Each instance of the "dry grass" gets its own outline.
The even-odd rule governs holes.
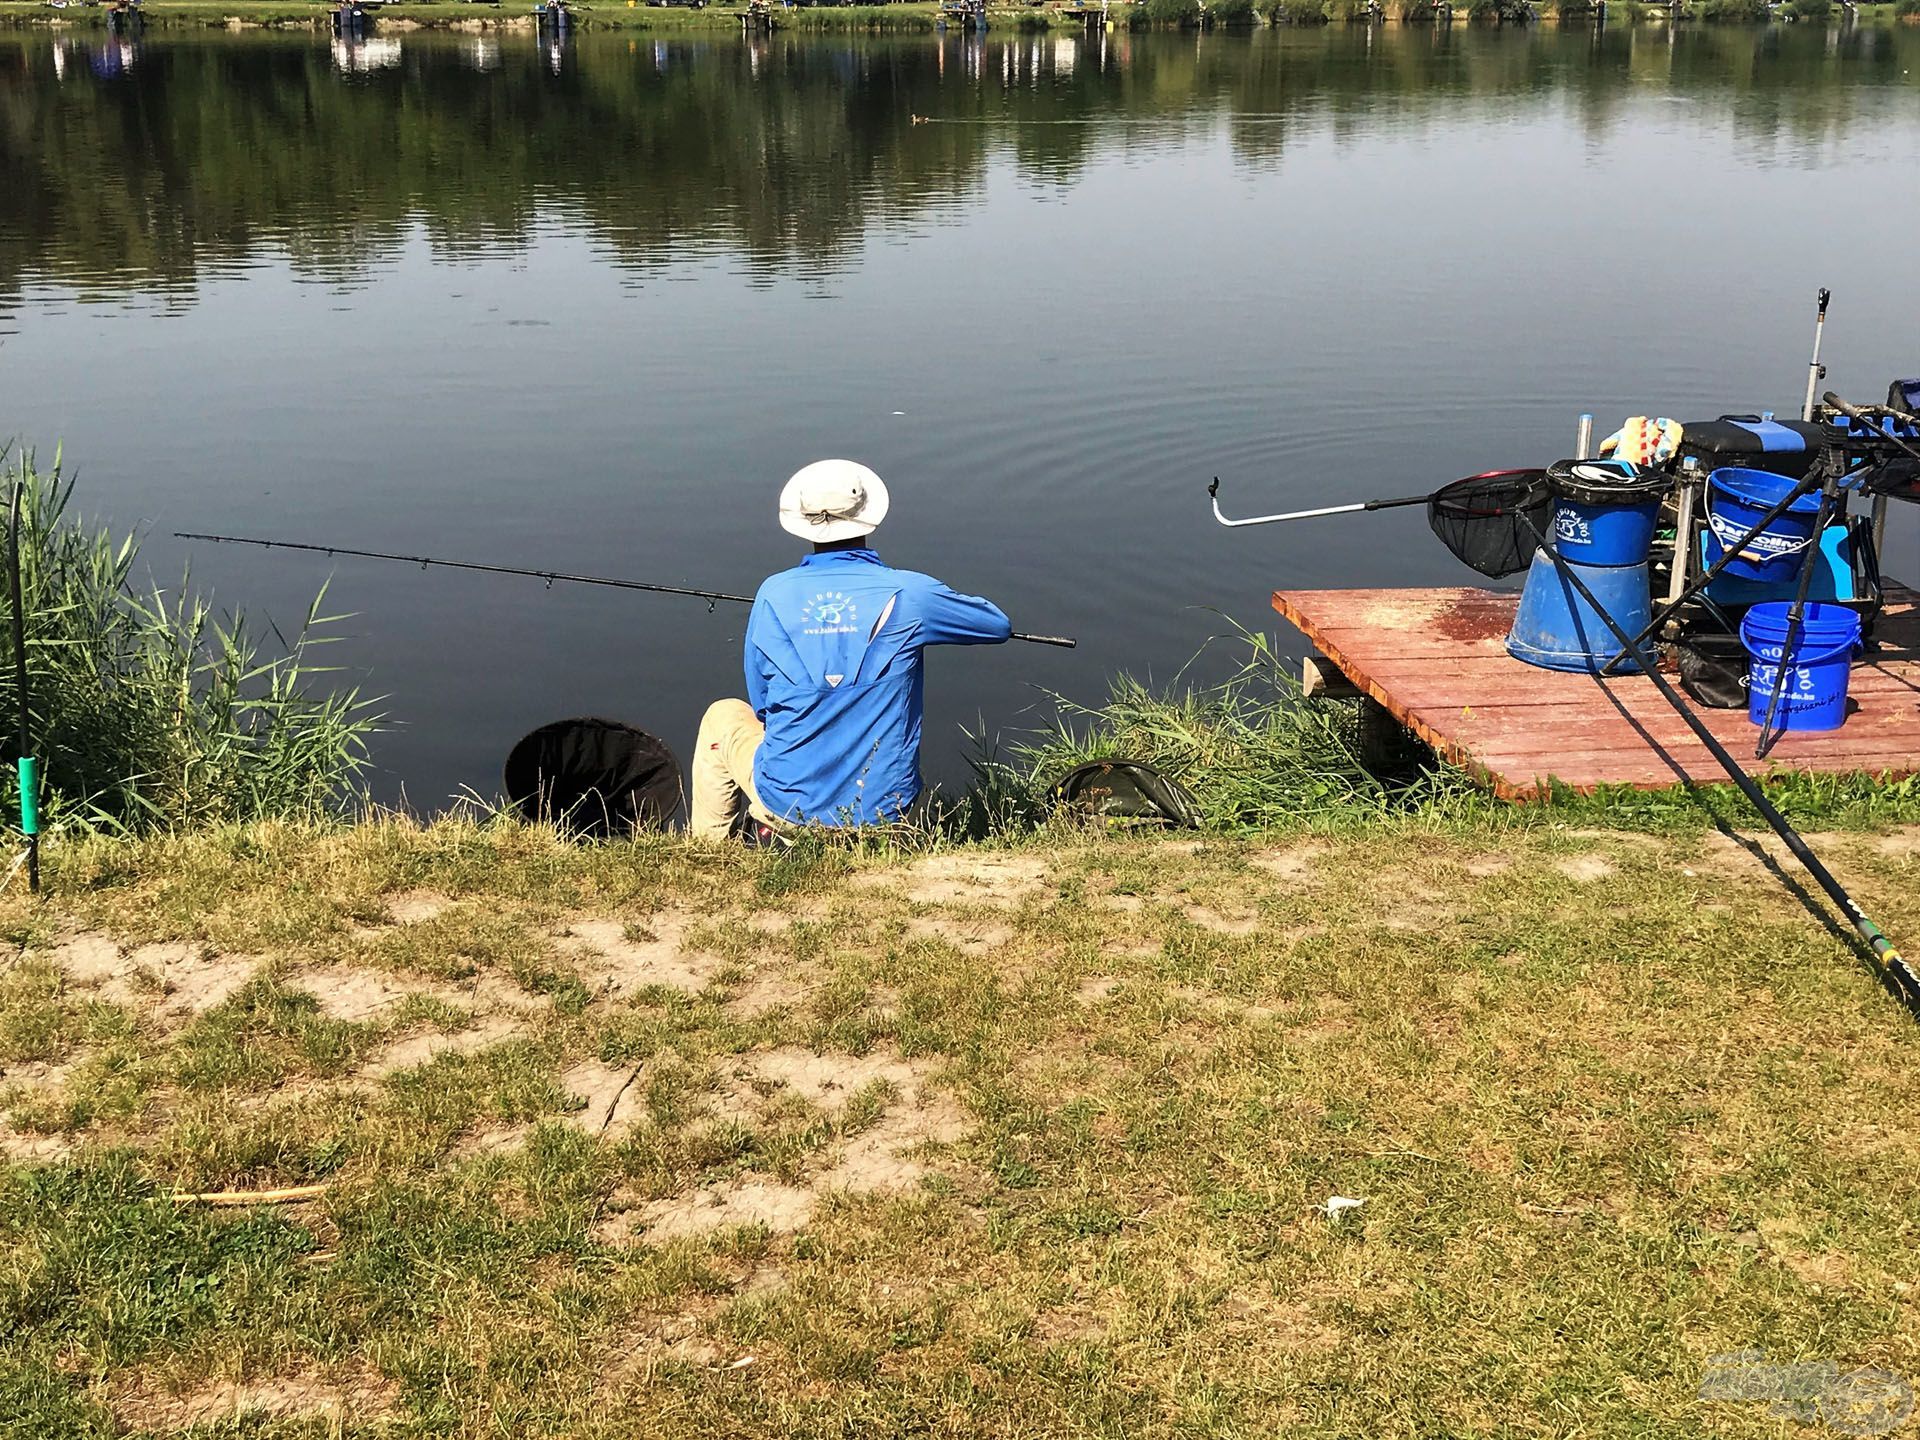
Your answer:
[[[917,860],[825,850],[782,859],[667,841],[580,851],[523,829],[391,825],[328,833],[269,826],[142,845],[90,843],[54,855],[48,901],[0,894],[11,950],[0,989],[0,1435],[400,1435],[1781,1435],[1765,1405],[1699,1400],[1709,1358],[1735,1350],[1920,1376],[1915,1026],[1749,851],[1717,837],[1390,827],[1291,845],[1094,840]],[[1912,834],[1828,836],[1825,851],[1894,934],[1920,935]],[[310,1204],[213,1211],[166,1200],[167,1191],[328,1183]],[[1367,1202],[1334,1221],[1315,1210],[1335,1193]]]

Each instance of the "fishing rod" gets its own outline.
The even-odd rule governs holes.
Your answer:
[[[1881,965],[1880,978],[1910,1010],[1920,1015],[1920,978],[1895,946],[1812,851],[1803,838],[1668,681],[1637,640],[1620,625],[1580,577],[1576,568],[1557,554],[1538,525],[1523,510],[1517,512],[1539,542],[1540,552],[1549,558],[1564,584],[1572,588],[1613,634],[1626,656],[1634,661],[1810,875],[1817,882],[1867,944]]]
[[[719,602],[753,604],[752,596],[618,578],[359,549],[343,546],[192,532],[174,532],[174,538],[196,541],[249,545],[267,549],[284,549],[372,559],[493,574],[524,576],[543,580],[548,587],[561,582],[690,597],[707,601],[710,607]],[[1009,638],[1030,643],[1072,649],[1078,644],[1075,638],[1015,632]]]

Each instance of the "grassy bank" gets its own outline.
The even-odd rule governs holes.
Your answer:
[[[148,0],[142,8],[150,27],[248,27],[326,28],[331,4],[323,0]],[[830,33],[931,33],[937,25],[939,5],[904,0],[898,4],[817,6],[776,11],[776,24],[785,31]],[[573,6],[582,28],[695,33],[738,33],[740,4],[715,3],[702,9],[601,3]],[[382,8],[379,23],[391,33],[412,28],[530,28],[532,3],[481,4],[450,0],[415,0]],[[1212,18],[1243,24],[1340,23],[1360,0],[1262,0],[1256,7],[1245,0],[1213,0]],[[106,7],[53,9],[40,0],[0,0],[0,23],[105,27]],[[991,9],[989,19],[1000,37],[1038,31],[1080,32],[1084,24],[1051,6],[1016,5]],[[1201,11],[1199,0],[1148,0],[1127,22],[1136,27],[1190,25]],[[1759,0],[1707,0],[1697,7],[1701,19],[1764,20]],[[1628,3],[1615,6],[1614,23],[1666,20],[1666,7]],[[1896,18],[1896,3],[1858,6],[1860,20],[1881,21]],[[1576,0],[1564,23],[1591,25],[1591,4]],[[1558,13],[1551,1],[1539,6],[1543,20],[1552,24]],[[1398,23],[1398,7],[1390,3],[1387,23]],[[1472,7],[1463,2],[1456,7],[1463,15]]]
[[[1920,1374],[1915,1032],[1842,941],[1807,915],[1756,850],[1709,829],[1667,836],[1572,829],[1545,813],[1445,822],[1414,818],[1286,844],[1042,837],[1018,848],[918,856],[808,849],[782,859],[667,839],[581,850],[520,826],[241,827],[153,841],[68,840],[51,851],[47,900],[0,891],[10,953],[0,980],[0,1435],[500,1435],[1781,1435],[1767,1403],[1701,1399],[1714,1356],[1761,1349],[1774,1361]],[[1920,934],[1920,834],[1899,830],[1822,837],[1821,849],[1895,934]],[[304,1186],[291,1203],[214,1206],[172,1194]],[[1810,1419],[1838,1394],[1802,1394]],[[1329,1219],[1331,1195],[1365,1202]]]

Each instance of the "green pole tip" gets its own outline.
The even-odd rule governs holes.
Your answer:
[[[39,832],[38,794],[38,758],[23,755],[18,762],[18,769],[22,834],[31,837]]]

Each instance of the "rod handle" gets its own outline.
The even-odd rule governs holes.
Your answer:
[[[38,758],[31,756],[21,756],[17,763],[20,798],[21,826],[22,834],[31,838],[39,833],[38,786]]]
[[[1834,391],[1828,390],[1822,394],[1822,403],[1849,417],[1870,423],[1870,419],[1857,409],[1837,395]]]
[[[1018,632],[1011,632],[1009,639],[1069,649],[1077,648],[1077,640],[1071,637],[1043,635]]]

